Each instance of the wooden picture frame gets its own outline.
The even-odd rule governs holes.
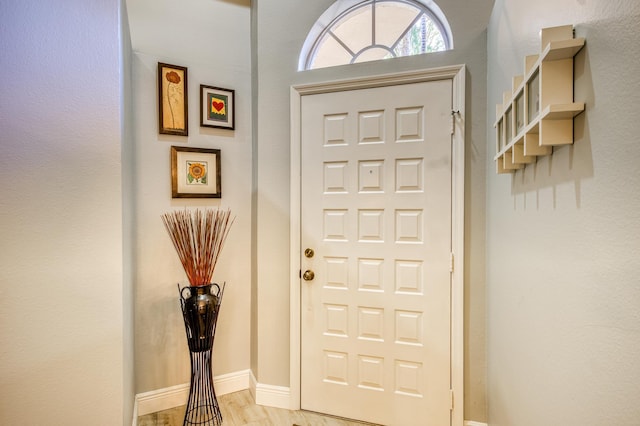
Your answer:
[[[187,68],[185,67],[158,62],[158,88],[159,124],[159,133],[164,134],[184,136],[188,136],[188,93]]]
[[[217,149],[194,148],[171,146],[171,155],[172,198],[221,198],[221,151]]]
[[[227,89],[200,84],[200,125],[203,127],[222,128],[231,130],[235,130],[235,91],[231,89]]]

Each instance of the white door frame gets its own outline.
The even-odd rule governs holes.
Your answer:
[[[300,409],[301,385],[301,314],[300,309],[301,285],[300,270],[301,248],[300,242],[301,234],[300,224],[301,206],[301,97],[307,95],[352,90],[447,79],[452,79],[453,134],[452,139],[452,236],[451,315],[451,373],[452,401],[452,426],[462,426],[464,418],[464,177],[465,151],[465,65],[455,65],[446,67],[352,79],[292,86],[290,93],[290,132],[291,136],[290,157],[290,195],[291,199],[290,214],[290,409]]]

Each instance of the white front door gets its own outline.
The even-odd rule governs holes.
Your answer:
[[[301,98],[301,242],[303,279],[301,285],[301,408],[349,418],[390,425],[449,425],[451,421],[451,308],[452,198],[452,79],[309,95]]]

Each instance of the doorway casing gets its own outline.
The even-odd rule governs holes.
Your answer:
[[[462,426],[464,421],[464,177],[465,151],[465,77],[466,69],[464,64],[444,67],[415,71],[292,86],[290,92],[290,131],[291,137],[290,156],[291,160],[290,191],[291,202],[290,209],[290,387],[290,409],[300,409],[301,341],[300,283],[301,233],[300,225],[301,201],[301,96],[341,91],[379,87],[447,79],[452,80],[452,203],[451,239],[452,243],[451,300],[451,379],[452,401],[451,426]]]

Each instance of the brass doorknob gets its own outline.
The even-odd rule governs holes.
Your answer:
[[[302,276],[305,281],[310,281],[314,279],[315,275],[313,271],[311,270],[306,270],[303,274]]]

